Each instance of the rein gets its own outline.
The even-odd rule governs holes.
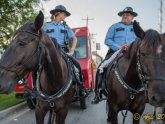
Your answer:
[[[42,72],[42,66],[39,62],[39,68],[37,72],[37,75],[36,86],[37,91],[36,94],[37,92],[36,96],[37,94],[36,98],[42,100],[42,101],[46,101],[50,103],[50,107],[51,106],[55,103],[52,103],[57,99],[61,98],[62,96],[66,94],[66,93],[70,88],[72,84],[72,79],[71,72],[72,74],[71,69],[71,64],[70,59],[64,56],[64,58],[66,62],[68,69],[68,74],[67,78],[68,77],[64,85],[59,91],[52,95],[49,95],[43,92],[40,87],[40,81],[39,81],[41,70]]]
[[[117,55],[116,60],[115,58],[112,65],[112,69],[116,77],[119,82],[125,89],[129,91],[129,93],[137,94],[138,93],[144,90],[143,88],[137,89],[135,89],[131,87],[124,81],[123,77],[120,72],[118,66],[118,61],[123,55],[123,53],[121,52]],[[134,95],[132,95],[131,98],[134,98]]]

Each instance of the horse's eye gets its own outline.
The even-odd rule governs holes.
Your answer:
[[[141,56],[145,57],[146,55],[146,53],[142,52],[141,51]]]
[[[19,46],[25,46],[27,44],[24,42],[19,42]]]

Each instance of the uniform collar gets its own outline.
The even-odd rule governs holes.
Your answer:
[[[57,25],[55,26],[62,25],[62,22],[59,22],[58,24],[54,21],[52,21],[52,24]]]
[[[126,24],[122,22],[119,22],[125,25],[132,25],[134,23],[131,22],[130,24]]]

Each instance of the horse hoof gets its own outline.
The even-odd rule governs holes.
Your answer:
[[[110,122],[110,118],[107,118],[107,122]]]
[[[107,122],[107,124],[111,124],[111,122]]]

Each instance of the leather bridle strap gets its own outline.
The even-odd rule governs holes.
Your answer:
[[[146,81],[155,80],[165,81],[165,77],[161,76],[156,76],[158,77],[145,77],[145,79]]]
[[[17,32],[24,32],[34,35],[38,37],[40,37],[40,35],[29,31],[24,30],[21,30]]]

